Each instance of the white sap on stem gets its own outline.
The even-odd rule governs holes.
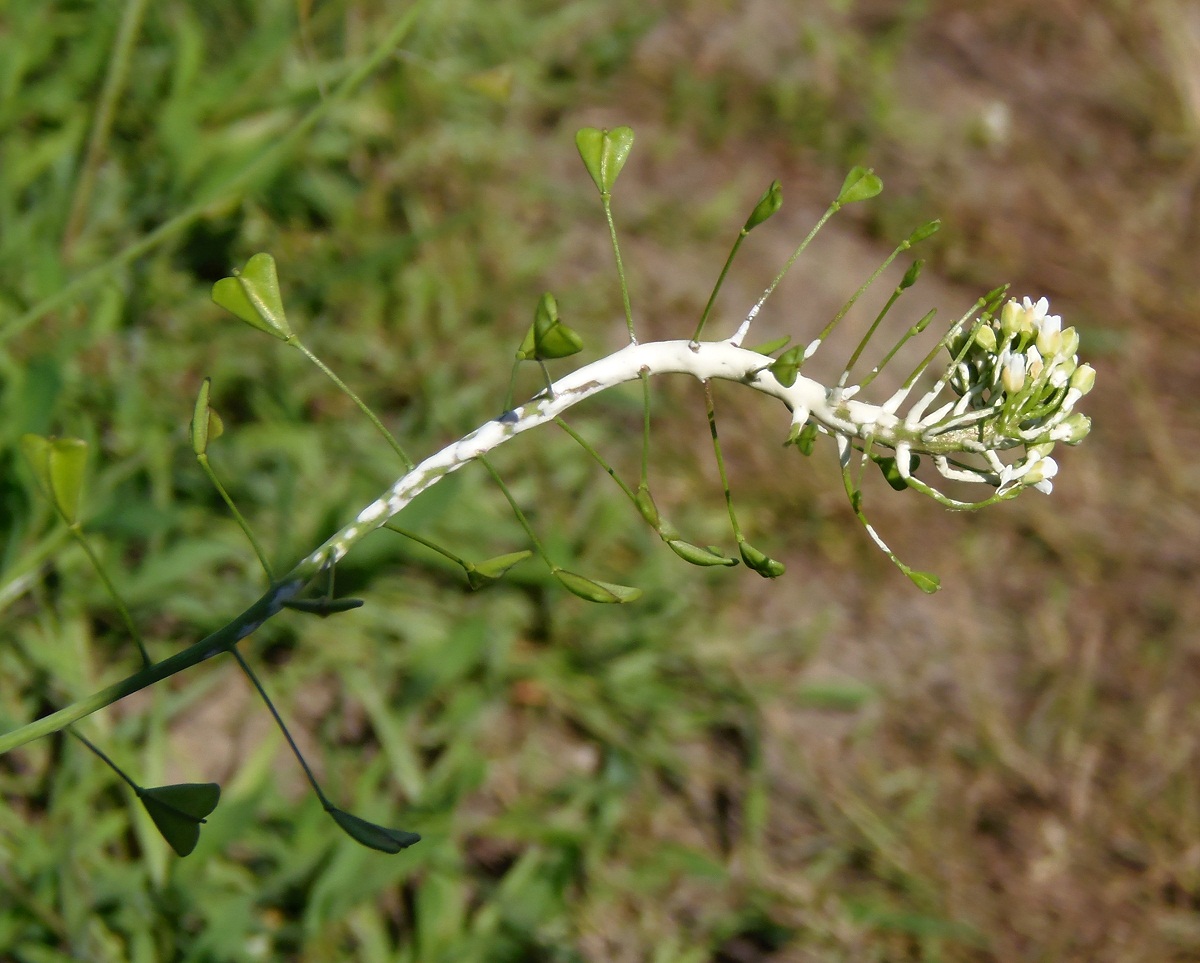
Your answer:
[[[297,568],[336,563],[360,537],[378,528],[438,480],[521,433],[552,421],[572,406],[614,386],[639,379],[640,375],[687,374],[701,381],[716,379],[738,382],[780,400],[793,412],[793,420],[801,424],[810,417],[836,433],[860,434],[864,426],[878,431],[899,424],[898,418],[876,406],[855,402],[832,404],[830,390],[817,382],[799,375],[791,386],[782,385],[768,369],[773,359],[739,346],[733,340],[695,343],[685,340],[633,344],[566,375],[527,403],[491,421],[421,462],[398,480],[384,495],[361,511],[353,524],[336,533]]]

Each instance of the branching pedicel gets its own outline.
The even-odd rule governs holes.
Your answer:
[[[112,687],[0,737],[0,753],[68,727],[95,710],[218,654],[230,653],[250,678],[288,739],[321,802],[341,828],[362,844],[391,853],[417,842],[417,835],[379,826],[337,808],[321,789],[237,643],[285,607],[325,615],[358,606],[359,600],[332,598],[332,569],[364,535],[386,525],[437,550],[464,568],[471,589],[492,581],[533,553],[525,549],[475,564],[394,525],[390,520],[420,493],[463,466],[477,460],[504,487],[487,454],[514,436],[555,421],[607,469],[649,524],[676,554],[693,564],[735,566],[739,559],[716,548],[691,545],[659,514],[648,486],[649,377],[662,374],[688,374],[705,384],[709,419],[733,534],[741,561],[764,577],[780,576],[785,567],[747,542],[738,525],[722,457],[709,381],[733,381],[782,401],[790,413],[787,442],[809,455],[820,434],[834,438],[850,503],[871,537],[923,591],[936,591],[937,578],[902,564],[865,519],[856,467],[875,462],[895,489],[914,489],[953,509],[977,509],[1015,496],[1030,487],[1049,493],[1058,467],[1051,453],[1057,443],[1079,444],[1091,424],[1074,406],[1093,386],[1095,372],[1077,359],[1078,335],[1048,311],[1047,300],[1005,300],[1003,288],[987,294],[948,330],[891,396],[874,405],[860,397],[903,345],[929,327],[933,311],[911,326],[872,368],[854,380],[855,370],[886,314],[920,274],[920,260],[910,267],[831,386],[805,377],[802,369],[867,288],[897,256],[938,229],[937,221],[920,227],[901,243],[809,345],[786,349],[787,340],[753,349],[743,346],[753,321],[788,269],[829,217],[847,204],[871,198],[882,189],[871,170],[852,169],[836,198],[732,336],[718,341],[700,340],[718,291],[745,236],[779,210],[783,197],[778,183],[771,184],[741,229],[691,339],[638,344],[611,206],[611,190],[632,147],[632,130],[581,130],[576,144],[601,198],[617,265],[630,344],[553,382],[527,403],[510,409],[441,451],[415,465],[374,414],[296,337],[285,316],[273,259],[262,253],[213,288],[214,300],[251,325],[302,351],[365,411],[408,469],[388,491],[282,577],[274,576],[251,533],[207,462],[207,446],[222,431],[204,383],[195,407],[191,436],[197,457],[251,539],[271,585],[256,602],[221,629],[174,656],[154,663],[142,648],[144,667]],[[615,385],[640,380],[646,408],[641,479],[636,488],[626,484],[561,417],[570,407]],[[82,475],[81,442],[28,436],[23,447],[44,493],[77,538],[84,538],[76,516]],[[195,845],[199,826],[218,801],[213,783],[142,789],[119,769],[166,838],[183,855]],[[555,298],[544,295],[516,358],[541,365],[580,352],[583,340],[560,319]],[[503,489],[534,548],[566,590],[596,603],[629,602],[641,594],[637,589],[573,573],[552,561],[510,493]],[[971,503],[951,496],[915,473],[923,454],[943,480],[985,485],[991,493]],[[326,580],[318,597],[300,597],[313,580]],[[86,746],[115,769],[115,763],[77,732]],[[940,369],[934,362],[943,350],[950,356]]]

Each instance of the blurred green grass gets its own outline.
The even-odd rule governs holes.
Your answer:
[[[185,424],[202,377],[229,431],[213,446],[216,467],[278,562],[291,562],[389,484],[399,467],[358,413],[294,355],[208,303],[210,283],[259,249],[278,257],[291,320],[416,454],[494,417],[537,295],[547,287],[596,354],[621,336],[603,225],[571,135],[582,124],[631,122],[640,131],[617,222],[626,228],[636,306],[657,333],[689,330],[728,234],[767,180],[778,175],[802,208],[822,205],[848,163],[875,163],[892,186],[891,200],[857,214],[850,228],[888,242],[931,214],[947,216],[931,260],[945,273],[989,287],[1008,273],[1152,356],[1150,316],[1175,335],[1155,384],[1115,350],[1105,366],[1097,399],[1103,460],[1084,449],[1047,502],[969,524],[879,498],[887,527],[951,584],[934,600],[917,599],[847,519],[822,469],[731,439],[745,518],[768,551],[783,542],[792,571],[770,586],[745,573],[698,573],[659,549],[583,454],[551,435],[522,440],[497,460],[559,557],[602,578],[619,578],[647,592],[621,611],[587,606],[553,587],[532,564],[474,596],[428,552],[377,533],[338,570],[339,590],[367,598],[366,608],[323,622],[294,615],[271,622],[250,646],[256,663],[338,804],[422,833],[418,847],[390,858],[343,839],[305,790],[263,711],[230,665],[215,665],[98,715],[87,724],[143,782],[215,778],[225,785],[195,855],[178,861],[94,758],[53,738],[0,760],[0,958],[30,960],[1184,960],[1197,950],[1194,552],[1176,544],[1195,525],[1185,475],[1169,444],[1125,491],[1101,467],[1146,465],[1137,428],[1161,423],[1172,381],[1187,384],[1195,291],[1184,258],[1165,260],[1172,222],[1154,217],[1182,182],[1195,137],[1163,91],[1186,75],[1151,71],[1105,44],[1150,58],[1169,23],[1101,5],[1085,44],[1066,45],[1072,5],[982,14],[969,4],[458,2],[424,4],[400,47],[350,97],[335,98],[406,10],[385,2],[0,5],[0,728],[6,729],[123,674],[133,661],[117,615],[79,552],[65,545],[17,459],[16,440],[25,430],[85,436],[93,447],[87,526],[152,647],[163,656],[219,625],[258,593],[254,556],[194,465]],[[723,538],[701,419],[684,386],[664,385],[658,407],[662,503],[699,543]],[[406,511],[404,523],[481,557],[523,546],[521,533],[488,481],[474,471],[453,478]],[[983,123],[989,98],[1011,95],[1018,109],[1043,89],[988,83],[987,57],[1057,51],[1037,81],[1060,94],[1061,115],[1030,113],[1006,142]],[[572,422],[620,464],[632,468],[637,396],[611,398]],[[199,212],[82,293],[17,328],[62,287],[135,247],[182,211]],[[89,154],[122,17],[139,13],[108,131]],[[1123,222],[1131,237],[1101,232],[1092,217],[1135,211]],[[317,108],[322,119],[288,151],[277,146]],[[1154,130],[1158,153],[1144,161],[1128,145]],[[937,71],[946,63],[972,78],[954,85]]]

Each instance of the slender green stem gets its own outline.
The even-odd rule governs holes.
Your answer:
[[[199,641],[172,656],[151,665],[57,711],[0,736],[0,755],[65,727],[132,694],[194,666],[226,650],[276,612],[281,604],[274,590],[263,596],[233,620]]]
[[[541,359],[536,359],[545,382],[547,391],[547,396],[553,398],[554,394],[553,387],[553,381],[545,361]]]
[[[516,359],[513,364],[510,375],[509,383],[503,407],[503,411],[507,412],[512,409],[514,401],[516,381],[519,367],[522,359]]]
[[[537,552],[552,572],[558,571],[560,567],[553,562],[534,532],[526,516],[519,506],[506,484],[487,458],[480,454],[477,459],[489,473],[500,488],[520,524],[523,528]]]
[[[632,315],[631,304],[626,276],[620,251],[614,219],[612,214],[611,197],[610,193],[602,193],[601,199],[616,263],[624,311],[631,343],[637,343]]]
[[[297,338],[293,335],[288,342],[296,347],[336,385],[345,395],[351,399],[360,410],[383,436],[402,461],[408,471],[416,465],[391,432],[386,428],[375,414],[321,359],[312,352]]]
[[[723,267],[711,292],[691,340],[694,342],[698,342],[709,317],[715,301],[741,245],[749,232],[743,227],[740,231],[728,255]]]
[[[583,448],[615,482],[630,501],[636,504],[636,495],[633,489],[620,478],[616,471],[588,441],[571,427],[562,417],[554,418],[555,423]]]
[[[125,85],[136,37],[148,5],[148,0],[127,0],[108,61],[108,67],[95,112],[85,153],[74,189],[62,243],[64,256],[68,257],[81,227],[89,205],[94,185],[96,171],[102,159],[111,128],[116,105]]]
[[[736,541],[740,545],[746,541],[738,523],[735,512],[727,473],[719,440],[715,412],[715,407],[710,383],[706,381],[704,387],[707,417],[714,449],[714,453],[718,469],[733,533]]]
[[[69,526],[70,533],[86,554],[92,566],[104,585],[107,593],[116,607],[130,636],[139,650],[144,666],[149,667],[153,662],[137,629],[126,605],[108,575],[102,563],[84,536],[78,522]]]
[[[842,205],[836,201],[830,205],[797,248],[793,252],[787,261],[749,312],[746,321],[738,332],[743,336],[748,328],[763,306],[796,261],[829,218],[840,209]]]
[[[929,325],[936,315],[936,309],[931,309],[914,325],[905,331],[894,345],[885,355],[881,361],[877,363],[860,383],[860,388],[864,388],[869,385],[882,370],[889,364],[892,359],[903,347],[910,340],[921,334]]]
[[[332,805],[324,793],[277,709],[267,693],[257,675],[234,645],[229,650],[264,702],[286,740],[290,748],[303,770],[307,779],[324,808],[330,809]]]
[[[818,335],[813,344],[821,344],[826,340],[862,295],[894,260],[903,251],[908,250],[911,246],[910,241],[906,240],[895,248],[876,270],[853,294]],[[804,360],[811,355],[813,348],[806,352]]]
[[[68,726],[67,730],[93,753],[98,757],[124,781],[133,789],[136,794],[140,795],[142,790],[140,786],[125,773],[112,759],[89,740],[81,734],[75,726]]]
[[[868,343],[873,338],[884,318],[894,305],[904,290],[901,286],[897,286],[855,349],[845,366],[839,382],[841,386],[845,385],[851,371],[857,363]]]
[[[397,21],[360,65],[346,77],[332,94],[315,105],[291,128],[288,134],[274,142],[223,183],[192,205],[104,262],[85,272],[17,317],[0,324],[0,343],[17,334],[47,314],[67,305],[120,268],[132,262],[164,241],[181,233],[212,209],[244,197],[258,178],[264,177],[295,148],[332,109],[348,97],[391,56],[410,31],[427,0],[417,0],[398,17]]]
[[[904,381],[902,386],[904,390],[911,389],[940,352],[944,348],[957,336],[974,314],[984,306],[986,299],[980,298],[969,311],[953,325],[942,338],[937,341],[927,354]],[[969,344],[965,346],[956,362],[964,355]]]
[[[395,532],[428,548],[460,566],[466,568],[466,563],[462,558],[440,545],[418,534],[403,528],[388,521],[383,527]]]
[[[269,583],[274,583],[274,574],[263,547],[254,534],[248,523],[212,469],[206,453],[202,452],[196,455],[200,466],[216,489],[234,517],[237,523],[250,542]]]

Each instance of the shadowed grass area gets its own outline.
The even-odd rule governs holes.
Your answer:
[[[632,123],[639,139],[614,201],[639,322],[663,337],[690,333],[736,227],[773,176],[784,180],[785,211],[749,243],[713,324],[745,312],[853,163],[872,163],[889,186],[882,203],[853,212],[801,262],[760,323],[805,340],[914,224],[942,215],[925,302],[951,316],[996,282],[1050,297],[1100,359],[1093,439],[1066,457],[1055,491],[966,520],[880,487],[867,495],[879,525],[908,561],[943,575],[941,594],[922,598],[856,530],[826,459],[799,460],[757,407],[721,396],[722,430],[748,534],[790,566],[783,580],[690,569],[663,548],[569,437],[538,431],[496,461],[557,559],[646,593],[618,611],[575,600],[531,561],[479,594],[433,552],[380,531],[338,567],[338,593],[366,598],[366,607],[323,621],[292,612],[269,623],[246,649],[336,804],[425,838],[397,857],[358,848],[321,811],[236,666],[219,661],[89,719],[84,731],[143,783],[219,780],[224,791],[192,857],[176,859],[121,783],[72,740],[48,739],[0,759],[0,957],[22,960],[798,960],[1184,960],[1200,949],[1196,744],[1196,490],[1184,454],[1197,426],[1188,401],[1197,366],[1193,245],[1196,187],[1195,21],[1187,5],[901,4],[425,3],[10,4],[0,46],[0,731],[122,676],[137,662],[115,606],[38,496],[16,448],[24,431],[78,435],[92,444],[84,526],[158,659],[218,627],[262,591],[255,556],[191,456],[186,427],[203,377],[226,427],[209,456],[276,565],[290,565],[389,484],[402,467],[368,422],[303,359],[208,303],[210,284],[260,249],[278,258],[291,323],[417,456],[498,414],[515,350],[546,288],[595,357],[622,339],[624,324],[602,217],[571,140],[581,125]],[[669,381],[655,390],[656,499],[692,542],[728,543],[699,393]],[[525,548],[525,537],[485,472],[469,470],[420,499],[399,521],[476,559]],[[588,408],[571,423],[633,478],[641,413],[636,389]]]

